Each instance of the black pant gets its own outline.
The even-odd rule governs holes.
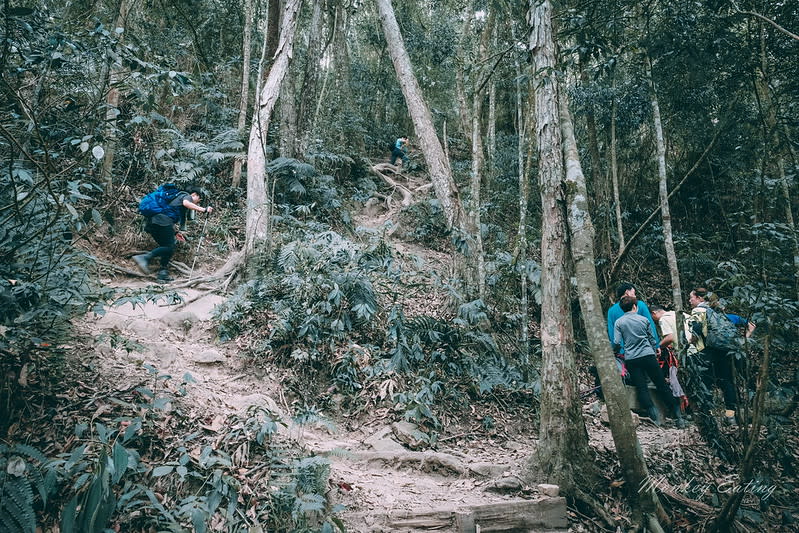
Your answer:
[[[655,354],[624,361],[629,373],[632,384],[636,387],[639,404],[642,410],[647,410],[653,406],[647,382],[647,377],[654,383],[663,403],[669,410],[668,414],[671,415],[671,411],[674,407],[675,401],[673,396],[663,377],[662,371]]]
[[[395,165],[397,158],[401,158],[404,163],[408,163],[408,158],[406,154],[402,149],[394,148],[391,155],[391,165]]]
[[[698,354],[700,364],[708,368],[701,375],[704,384],[708,391],[711,391],[714,383],[719,387],[722,392],[726,409],[735,410],[737,405],[737,396],[733,376],[732,368],[734,355],[724,351],[706,348]]]
[[[161,269],[167,269],[170,260],[174,253],[176,244],[174,226],[162,226],[154,224],[148,224],[146,230],[154,239],[159,246],[148,253],[151,260],[156,257],[160,257]]]

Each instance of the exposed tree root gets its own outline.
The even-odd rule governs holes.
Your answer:
[[[137,270],[130,269],[101,259],[96,259],[97,264],[116,272],[122,273],[132,277],[145,278],[150,277]]]
[[[400,193],[402,197],[401,204],[406,207],[411,205],[413,202],[413,194],[408,188],[400,184],[385,174],[385,172],[392,172],[398,175],[397,167],[388,163],[379,163],[371,167],[371,171],[377,175],[396,191]]]
[[[232,280],[238,273],[245,263],[244,259],[245,255],[243,249],[232,254],[225,263],[215,272],[206,276],[201,276],[196,278],[192,278],[182,283],[172,285],[172,288],[178,289],[183,288],[195,288],[204,285],[211,285],[213,290],[219,290],[220,287],[226,290]]]
[[[465,476],[471,475],[471,470],[454,456],[448,454],[431,452],[409,452],[396,453],[390,452],[362,452],[355,454],[355,458],[368,462],[375,461],[380,461],[394,465],[418,464],[420,469],[426,471],[442,470]]]

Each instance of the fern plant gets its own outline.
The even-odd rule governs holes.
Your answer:
[[[10,446],[0,443],[0,528],[5,533],[33,533],[37,525],[35,506],[37,499],[43,505],[47,504],[47,499],[54,489],[56,484],[55,472],[49,467],[47,459],[39,450],[27,445],[17,444]]]

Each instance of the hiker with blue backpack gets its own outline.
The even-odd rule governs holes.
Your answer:
[[[154,191],[145,196],[140,202],[139,211],[146,219],[145,231],[151,235],[159,246],[147,253],[133,256],[133,260],[141,271],[145,274],[151,274],[150,263],[156,258],[160,258],[160,268],[157,275],[158,280],[164,282],[172,281],[168,269],[169,263],[174,253],[176,244],[176,233],[175,224],[180,224],[181,230],[185,225],[187,210],[191,210],[203,213],[212,213],[212,207],[203,207],[199,205],[203,196],[202,190],[198,187],[190,187],[185,190],[181,190],[173,184],[164,184]]]
[[[740,350],[740,336],[736,328],[721,309],[714,309],[712,305],[715,295],[705,288],[700,287],[691,291],[688,299],[692,309],[689,325],[691,336],[689,340],[695,347],[697,360],[706,369],[701,375],[706,391],[694,391],[695,394],[711,395],[713,384],[717,385],[722,392],[725,406],[724,421],[731,427],[737,426],[736,418],[737,396],[733,373],[734,359]],[[709,397],[700,402],[706,405],[713,404]]]

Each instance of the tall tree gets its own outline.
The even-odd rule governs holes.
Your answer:
[[[445,216],[447,228],[464,230],[465,217],[457,186],[454,181],[450,165],[434,127],[431,114],[422,93],[412,67],[390,0],[375,0],[392,61],[414,125],[414,129],[426,162],[436,196],[440,203]]]
[[[645,62],[646,73],[649,86],[654,128],[656,141],[659,191],[659,197],[665,249],[668,267],[671,278],[672,296],[674,308],[678,315],[682,312],[682,292],[679,271],[673,237],[666,164],[665,156],[666,152],[665,141],[656,86],[652,74],[652,63],[650,57],[646,53]]]
[[[242,44],[242,66],[241,79],[240,102],[237,128],[242,136],[246,123],[249,100],[250,69],[252,30],[253,20],[254,16],[253,11],[253,0],[244,0],[244,30]],[[242,172],[242,160],[237,157],[234,161],[234,165],[232,174],[231,185],[235,188],[239,186]]]
[[[649,479],[648,469],[633,425],[628,399],[606,336],[606,328],[596,273],[594,246],[595,231],[588,205],[589,196],[579,157],[573,126],[566,95],[561,93],[559,99],[560,122],[563,139],[563,152],[566,169],[565,180],[569,234],[579,301],[588,340],[600,380],[616,451],[626,483],[628,499],[638,518],[637,522],[655,530],[660,529],[660,523],[668,524],[669,520]]]
[[[113,180],[113,169],[118,140],[118,133],[117,118],[120,113],[119,109],[120,97],[120,86],[123,74],[122,66],[115,63],[106,65],[108,73],[108,91],[106,97],[105,117],[106,121],[106,140],[101,173],[103,181],[106,185],[108,193],[112,192]],[[127,26],[128,16],[133,0],[120,0],[115,25],[115,33],[118,37],[118,45],[122,44]],[[109,56],[109,62],[112,61],[113,56]]]
[[[245,236],[245,255],[249,256],[260,245],[268,242],[270,227],[270,203],[266,171],[266,156],[267,134],[272,114],[280,92],[280,87],[292,60],[294,39],[302,0],[287,0],[283,11],[279,43],[275,54],[275,58],[265,82],[256,99],[257,104],[251,127],[248,148],[247,177],[247,210]]]
[[[591,463],[588,453],[588,438],[582,415],[577,386],[573,328],[570,308],[569,259],[564,208],[562,143],[558,113],[558,82],[556,78],[556,53],[552,30],[551,13],[552,9],[549,0],[530,0],[530,26],[529,49],[533,58],[535,95],[535,122],[539,159],[539,183],[542,211],[541,265],[541,347],[542,355],[541,378],[540,438],[536,464],[529,466],[542,480],[559,484],[565,494],[574,494],[582,476],[589,472]]]

